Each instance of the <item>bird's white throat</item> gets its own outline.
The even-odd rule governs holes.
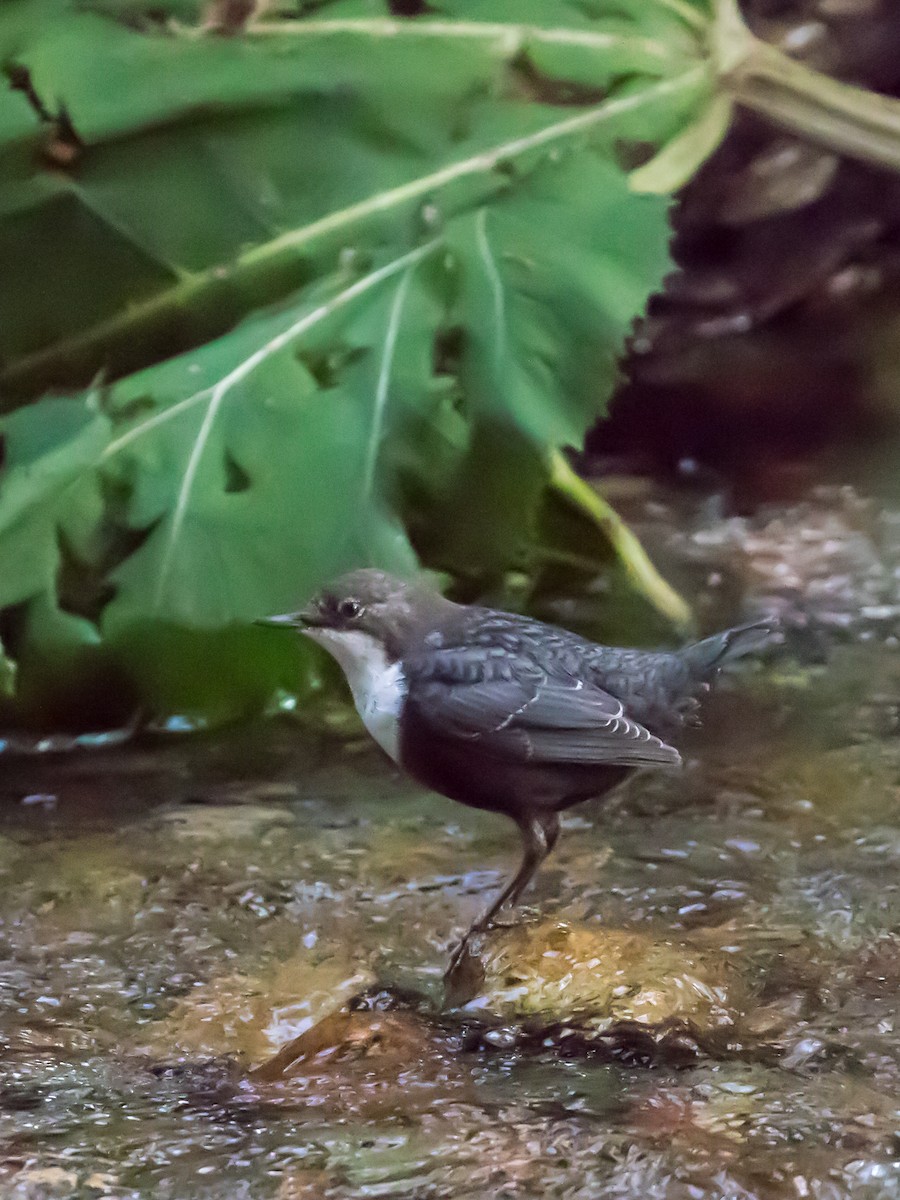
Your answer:
[[[399,747],[399,719],[408,687],[399,662],[389,662],[383,645],[379,640],[360,630],[340,630],[312,627],[304,630],[306,635],[323,646],[340,665],[348,681],[357,710],[371,736],[394,761],[398,761]]]

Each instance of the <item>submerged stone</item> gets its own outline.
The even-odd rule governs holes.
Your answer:
[[[154,1053],[212,1056],[233,1055],[240,1061],[263,1059],[291,1038],[313,1028],[371,981],[369,975],[353,959],[334,956],[319,961],[309,953],[299,953],[256,974],[235,973],[217,977],[180,998],[164,1021],[154,1023],[148,1049]]]
[[[373,1068],[390,1073],[441,1061],[452,1045],[448,1039],[438,1039],[431,1023],[408,1011],[390,1012],[345,1009],[328,1015],[311,1028],[280,1048],[279,1052],[250,1072],[250,1078],[258,1082],[274,1082],[332,1064],[370,1060]]]
[[[460,1058],[461,1036],[442,1028],[428,1016],[408,1008],[387,1011],[374,1007],[357,1007],[351,1006],[329,1014],[250,1072],[247,1084],[270,1102],[305,1103],[320,1111],[366,1121],[409,1120],[424,1113],[436,1114],[447,1106],[479,1102],[472,1066]]]
[[[474,938],[447,985],[447,1002],[490,1023],[518,1027],[521,1037],[539,1037],[547,1046],[566,1040],[645,1056],[660,1053],[693,1057],[705,1046],[727,1046],[735,1036],[748,991],[727,956],[683,940],[657,938],[645,932],[546,921],[509,928],[498,927]]]

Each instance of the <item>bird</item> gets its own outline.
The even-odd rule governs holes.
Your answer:
[[[468,806],[506,815],[516,823],[523,845],[519,869],[465,935],[452,957],[448,977],[475,933],[489,929],[499,914],[515,905],[558,840],[561,812],[583,801],[607,794],[636,769],[681,767],[682,755],[668,740],[686,723],[695,723],[699,700],[724,664],[766,645],[775,629],[768,619],[732,628],[677,650],[653,651],[605,646],[529,616],[449,600],[423,580],[403,580],[375,568],[361,568],[339,577],[300,610],[264,618],[260,624],[293,629],[322,646],[341,666],[364,726],[386,754],[420,785]]]

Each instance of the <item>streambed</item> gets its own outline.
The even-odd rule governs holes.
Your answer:
[[[879,1200],[900,1195],[900,888],[900,656],[891,629],[873,629],[886,600],[859,633],[823,618],[814,656],[789,652],[729,677],[688,742],[688,767],[677,776],[638,776],[612,806],[584,805],[567,815],[559,847],[528,897],[525,927],[484,948],[486,970],[448,1010],[441,976],[455,939],[513,867],[519,844],[512,824],[420,792],[364,741],[302,731],[288,718],[212,735],[149,739],[105,752],[3,759],[0,814],[0,1038],[0,1187],[17,1200],[64,1196],[234,1198],[640,1197],[691,1200],[744,1197]],[[627,1019],[635,995],[660,1018],[678,972],[724,994],[725,1036],[706,1038],[701,1008],[675,1011],[675,1037],[648,1038]],[[612,1036],[586,1037],[581,1013],[553,1010],[627,951],[630,967]],[[572,954],[566,987],[547,986],[546,952]],[[299,1049],[272,1064],[272,1055],[299,1036]]]

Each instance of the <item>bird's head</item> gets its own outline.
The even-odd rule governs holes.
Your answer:
[[[322,590],[305,606],[297,611],[266,618],[259,624],[293,628],[324,645],[338,658],[337,647],[364,647],[376,642],[382,647],[389,661],[399,658],[421,629],[440,616],[441,610],[453,606],[439,594],[421,583],[408,582],[373,568],[364,568],[346,574]]]

